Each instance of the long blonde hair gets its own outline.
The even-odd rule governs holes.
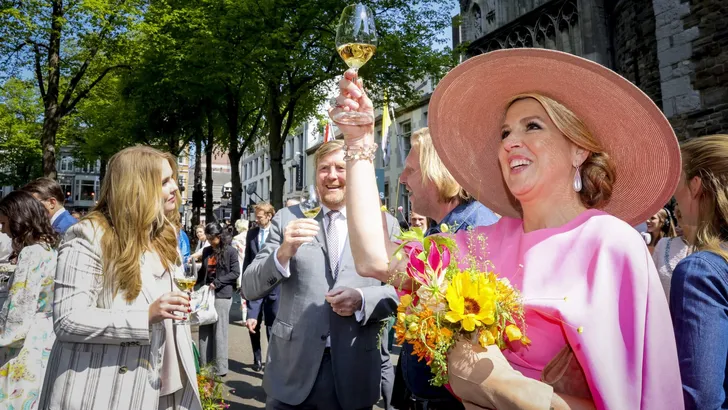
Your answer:
[[[613,185],[616,179],[616,169],[611,159],[597,139],[592,135],[584,122],[569,109],[557,101],[537,93],[527,93],[514,96],[508,104],[507,108],[517,101],[527,99],[534,99],[540,103],[553,123],[566,138],[574,144],[590,152],[587,158],[581,165],[581,176],[583,188],[579,193],[580,199],[583,205],[588,208],[600,208],[607,204],[612,195]]]
[[[699,213],[695,238],[690,238],[696,250],[704,250],[718,254],[728,262],[728,252],[722,248],[721,244],[728,241],[728,134],[721,134],[695,138],[682,144],[681,149],[686,184],[696,176],[701,179],[701,190],[699,202]]]
[[[103,232],[101,243],[105,276],[105,286],[111,286],[114,295],[123,291],[125,299],[130,302],[137,298],[142,288],[140,258],[147,251],[153,251],[158,254],[165,269],[169,269],[180,262],[175,226],[179,225],[179,215],[176,209],[168,214],[164,213],[164,200],[161,196],[162,188],[162,171],[160,165],[160,159],[168,161],[173,171],[173,179],[177,177],[176,159],[171,155],[146,146],[135,146],[120,151],[109,160],[98,203],[87,217],[92,223],[102,228]],[[177,204],[180,202],[179,191],[176,192]]]
[[[412,149],[416,149],[419,155],[419,162],[423,184],[431,180],[437,188],[440,203],[448,203],[455,199],[460,203],[473,199],[460,185],[445,166],[435,149],[429,132],[429,128],[425,127],[413,132],[410,138]]]

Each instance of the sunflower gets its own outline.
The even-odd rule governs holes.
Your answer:
[[[496,295],[496,285],[481,274],[473,278],[469,272],[458,272],[453,278],[447,289],[446,296],[450,311],[446,314],[445,318],[453,323],[462,322],[463,329],[467,331],[473,331],[475,327],[484,324],[489,325],[493,323],[495,319]]]

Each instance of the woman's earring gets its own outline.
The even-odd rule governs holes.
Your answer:
[[[582,180],[580,172],[580,166],[577,166],[576,169],[573,182],[573,188],[575,192],[580,192],[582,189]]]

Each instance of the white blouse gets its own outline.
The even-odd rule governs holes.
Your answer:
[[[673,238],[663,238],[659,240],[655,248],[652,256],[657,269],[660,280],[669,302],[670,292],[671,278],[674,270],[678,263],[690,253],[690,248],[683,239],[682,237],[675,237]]]

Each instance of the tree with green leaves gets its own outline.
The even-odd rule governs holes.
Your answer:
[[[7,185],[17,187],[24,185],[29,180],[42,175],[40,138],[43,109],[33,83],[16,79],[10,79],[4,83],[0,89],[0,155],[3,163],[0,174],[0,185]]]
[[[129,68],[129,58],[133,57],[134,34],[144,3],[140,1],[78,0],[32,0],[22,1],[0,0],[0,73],[21,77],[33,74],[43,105],[43,123],[41,137],[43,175],[56,178],[55,158],[56,140],[63,119],[71,113],[108,74],[120,69]]]
[[[256,44],[249,55],[250,67],[266,90],[266,112],[272,179],[272,202],[277,209],[283,206],[283,188],[285,181],[282,161],[285,138],[299,124],[312,116],[328,97],[328,92],[335,80],[347,68],[335,51],[335,32],[339,16],[345,5],[338,0],[278,0],[254,1],[242,1],[247,8],[246,22],[252,29],[249,34]],[[414,100],[419,96],[412,84],[428,77],[438,79],[456,63],[449,49],[437,49],[439,34],[452,22],[449,13],[453,1],[437,0],[364,1],[375,13],[379,43],[377,52],[370,62],[359,71],[375,101],[381,101],[382,91],[386,89],[390,99],[403,104]]]

